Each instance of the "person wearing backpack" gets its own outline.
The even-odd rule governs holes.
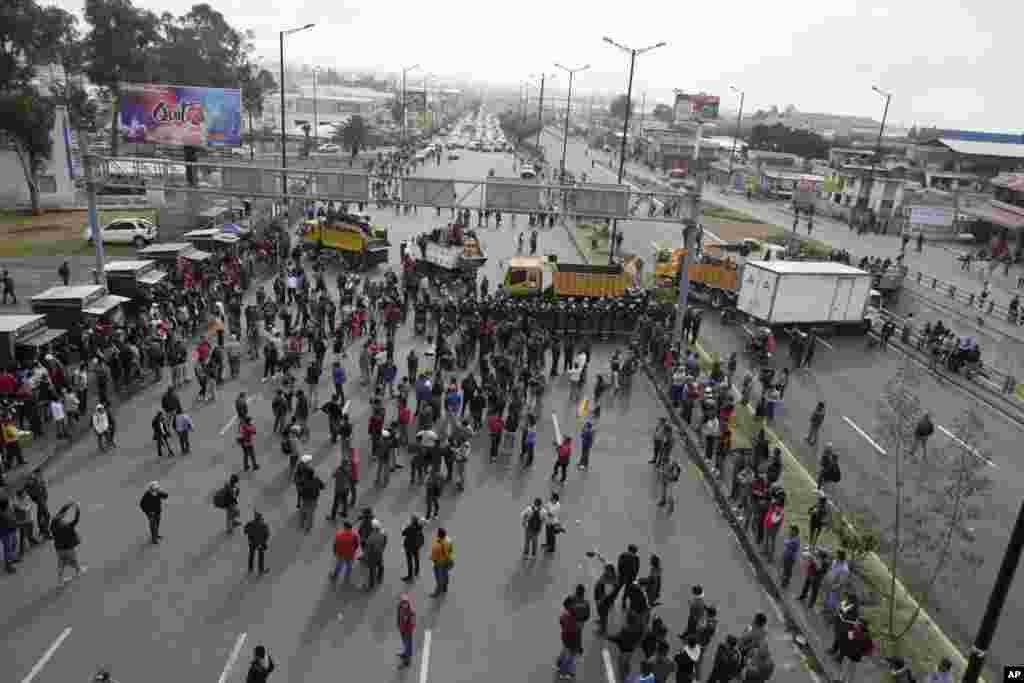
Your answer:
[[[847,632],[840,648],[837,660],[841,667],[842,674],[839,680],[843,683],[853,683],[854,678],[859,662],[865,657],[871,656],[875,649],[875,644],[871,636],[868,623],[862,619],[857,619],[847,625]]]
[[[407,564],[407,574],[401,579],[405,581],[411,581],[420,574],[420,553],[425,543],[424,526],[417,515],[412,514],[409,523],[402,529],[403,547]]]
[[[920,447],[922,453],[922,457],[927,457],[927,442],[929,438],[934,432],[934,426],[930,418],[930,414],[926,412],[922,416],[915,428],[914,439],[914,443],[910,455],[913,456]]]
[[[716,651],[711,670],[707,683],[728,683],[736,678],[742,669],[742,657],[738,647],[738,640],[736,636],[729,634],[723,643],[720,643]]]
[[[300,526],[307,534],[311,532],[313,524],[313,519],[320,494],[325,487],[324,483],[315,472],[310,471],[309,475],[302,478],[299,484],[300,514]]]
[[[238,508],[238,499],[240,491],[238,486],[239,478],[237,474],[232,474],[227,482],[215,492],[213,502],[215,507],[225,511],[226,519],[226,529],[227,533],[232,533],[235,527],[241,524],[238,520],[239,515]]]
[[[833,448],[831,442],[825,445],[820,461],[817,483],[819,489],[832,497],[834,486],[841,481],[841,470],[838,459],[838,455]]]
[[[523,557],[536,557],[537,553],[539,536],[544,526],[544,512],[542,499],[538,497],[534,499],[533,503],[525,508],[521,514],[525,537]]]
[[[704,592],[702,586],[698,584],[693,586],[691,590],[691,597],[689,601],[687,622],[686,629],[679,637],[684,638],[698,633],[705,619],[706,606],[704,598]]]
[[[805,441],[810,445],[816,445],[819,433],[825,418],[825,401],[819,401],[816,406],[810,418],[810,424],[808,434]]]
[[[168,494],[161,489],[159,482],[153,481],[149,485],[146,491],[140,499],[140,508],[146,516],[148,521],[151,538],[151,543],[156,544],[162,537],[160,534],[160,527],[163,501],[168,498]]]

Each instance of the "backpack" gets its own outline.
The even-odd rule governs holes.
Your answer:
[[[578,623],[584,623],[589,620],[591,613],[589,602],[584,599],[576,601],[573,607],[573,616]]]
[[[542,516],[539,509],[534,508],[531,512],[530,516],[527,519],[527,529],[530,533],[535,534],[541,531],[543,524]]]
[[[841,470],[838,461],[832,460],[825,474],[825,479],[830,482],[837,483],[841,481]]]
[[[216,508],[221,509],[227,509],[230,495],[226,485],[216,491],[213,498],[213,503]]]
[[[681,474],[681,467],[678,462],[673,461],[669,466],[667,470],[666,475],[668,481],[675,482],[679,481]]]

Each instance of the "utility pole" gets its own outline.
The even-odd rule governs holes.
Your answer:
[[[1024,502],[1022,502],[1019,512],[983,617],[982,622],[971,650],[967,668],[962,679],[963,683],[976,683],[979,679],[990,645],[995,633],[1024,548]]]
[[[87,197],[88,217],[90,232],[94,242],[95,250],[95,261],[96,265],[94,280],[97,284],[106,284],[104,244],[99,229],[98,223],[96,186],[93,173],[92,158],[87,149],[83,133],[80,127],[76,125],[75,127]],[[66,107],[65,113],[70,119],[70,109]]]
[[[684,255],[680,262],[681,271],[679,281],[679,291],[677,321],[678,340],[685,344],[683,329],[683,318],[687,310],[690,279],[689,274],[689,267],[698,246],[698,238],[700,215],[700,204],[703,185],[703,173],[700,167],[700,147],[703,128],[703,122],[698,120],[694,150],[695,189],[691,199],[691,212],[689,217],[683,220]]]
[[[734,91],[739,91],[741,96],[739,111],[737,117],[736,129],[733,137],[729,161],[729,179],[728,181],[731,186],[732,182],[732,173],[737,139],[740,133],[742,117],[745,99],[745,91],[738,90],[733,84],[729,87]]]
[[[642,95],[642,101],[640,111],[640,116],[638,130],[638,135],[643,136],[643,126],[645,118],[646,96],[646,91]]]
[[[543,107],[544,93],[546,74],[542,73],[541,76],[541,80],[539,96],[538,115],[538,120],[539,128],[537,134],[537,140],[536,144],[538,148],[540,148],[541,140],[541,135],[543,128]]]
[[[314,148],[319,148],[319,133],[318,110],[318,81],[319,65],[313,68],[313,104],[314,126]]]

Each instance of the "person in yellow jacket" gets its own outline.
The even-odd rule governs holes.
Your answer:
[[[450,572],[454,565],[455,555],[454,545],[445,528],[439,528],[433,541],[431,551],[431,559],[433,563],[436,585],[435,590],[430,597],[437,597],[448,592]]]

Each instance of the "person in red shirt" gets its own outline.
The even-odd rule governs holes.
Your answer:
[[[561,444],[554,443],[557,450],[557,457],[551,479],[554,480],[560,469],[561,473],[560,483],[564,484],[567,476],[567,470],[570,460],[573,441],[571,436],[564,436]]]
[[[568,596],[563,602],[563,607],[559,619],[562,645],[562,649],[557,660],[557,668],[560,679],[566,680],[575,678],[576,656],[581,650],[581,640],[580,625],[575,614],[576,602],[573,596]]]
[[[200,363],[205,365],[209,359],[211,350],[209,342],[205,336],[203,336],[196,348],[196,354]]]
[[[490,414],[487,419],[487,425],[490,438],[490,461],[493,462],[497,459],[501,440],[505,425],[501,414]]]
[[[375,453],[383,430],[384,422],[384,416],[374,410],[374,413],[370,416],[368,424],[368,433],[372,444],[371,453]]]
[[[0,374],[0,395],[7,397],[12,397],[17,391],[17,381],[15,376],[9,369],[5,369]]]
[[[343,568],[345,573],[344,577],[345,581],[349,581],[353,565],[360,543],[358,535],[353,529],[353,524],[346,519],[343,523],[343,528],[336,533],[334,545],[334,551],[336,560],[335,567],[330,576],[332,581],[336,580]]]
[[[411,598],[408,594],[404,593],[400,595],[397,612],[397,626],[403,645],[402,650],[399,654],[400,660],[399,666],[404,668],[409,665],[413,654],[413,639],[416,623],[416,614],[411,602]]]
[[[251,467],[254,471],[259,469],[259,465],[256,463],[254,455],[254,437],[256,433],[256,429],[253,423],[252,417],[247,415],[243,417],[239,425],[239,431],[238,442],[242,449],[243,453],[243,467],[244,471],[249,471],[251,461]]]

